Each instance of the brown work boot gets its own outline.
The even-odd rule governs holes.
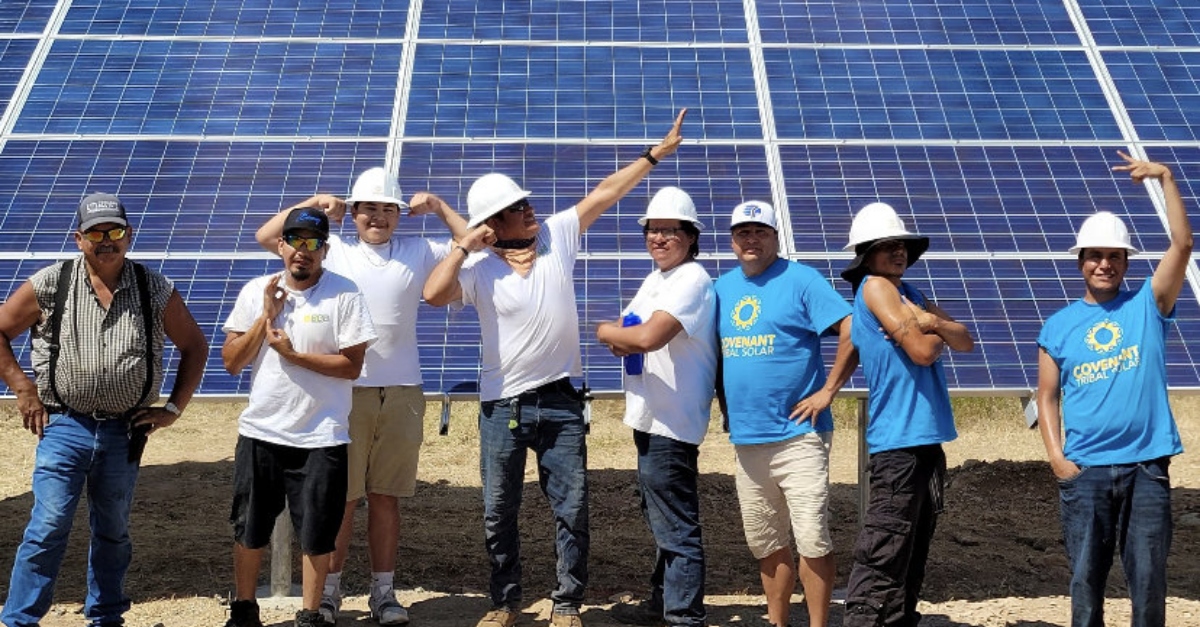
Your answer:
[[[556,613],[552,613],[551,624],[552,627],[584,627],[580,616],[578,613]]]
[[[489,611],[477,624],[476,627],[512,627],[517,621],[519,615],[516,611],[506,608],[497,608]]]

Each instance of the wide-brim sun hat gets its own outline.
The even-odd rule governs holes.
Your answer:
[[[842,272],[840,276],[851,284],[855,292],[869,271],[866,262],[874,246],[887,241],[903,241],[907,250],[907,267],[911,267],[929,248],[929,238],[908,231],[893,207],[885,203],[877,202],[866,205],[856,214],[851,226],[849,240],[844,249],[853,249],[856,255]]]
[[[510,178],[502,174],[493,172],[482,176],[473,183],[468,192],[467,198],[468,212],[468,228],[474,228],[481,224],[507,207],[531,195],[531,192],[523,189]]]
[[[1087,218],[1081,226],[1077,234],[1075,245],[1069,249],[1069,253],[1076,254],[1086,248],[1099,248],[1124,249],[1130,254],[1137,254],[1138,250],[1132,246],[1129,232],[1124,222],[1116,215],[1107,211],[1100,211]]]
[[[644,227],[651,220],[659,219],[668,220],[675,220],[692,223],[699,230],[703,230],[705,225],[698,220],[696,207],[690,196],[682,189],[673,186],[669,186],[661,189],[654,195],[649,204],[645,215],[638,219],[638,224]]]

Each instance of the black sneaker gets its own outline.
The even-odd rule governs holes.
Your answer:
[[[259,607],[255,600],[235,600],[230,605],[230,617],[224,627],[263,627],[262,623],[259,616]]]
[[[318,610],[302,610],[296,612],[294,624],[294,627],[330,627],[334,624],[327,622]]]
[[[653,627],[664,625],[663,610],[661,606],[657,607],[653,606],[650,601],[643,599],[639,601],[618,603],[611,608],[610,613],[613,619],[623,624]]]

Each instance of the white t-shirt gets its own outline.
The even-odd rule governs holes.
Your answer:
[[[580,245],[580,226],[576,208],[572,208],[550,216],[543,224],[536,241],[537,257],[528,275],[523,277],[506,262],[489,250],[474,254],[465,262],[459,276],[464,302],[476,306],[480,321],[483,359],[480,384],[480,400],[485,401],[507,398],[570,375],[582,375],[578,321],[573,278],[573,269]]]
[[[357,284],[365,299],[378,338],[367,351],[361,376],[354,382],[354,386],[377,387],[403,385],[420,385],[422,381],[417,343],[416,321],[424,283],[433,269],[450,251],[449,244],[416,237],[393,237],[385,244],[369,244],[355,238],[343,239],[336,234],[330,236],[324,268],[349,278]]]
[[[677,320],[684,328],[662,348],[645,354],[642,375],[624,375],[626,406],[624,423],[634,429],[698,445],[706,436],[714,390],[717,361],[716,305],[711,278],[699,263],[686,262],[666,273],[656,270],[647,277],[632,301],[622,312],[622,316],[633,312],[645,323],[657,311],[663,311]]]
[[[264,340],[253,363],[249,403],[239,418],[239,435],[297,448],[318,448],[349,443],[348,417],[351,406],[352,381],[324,375],[286,361]],[[288,294],[282,310],[272,323],[287,333],[295,350],[302,353],[335,354],[343,349],[374,340],[376,336],[364,298],[350,279],[326,270],[313,287],[303,291],[286,290]],[[242,289],[222,330],[243,333],[250,329],[263,310],[263,291],[272,274],[249,281]]]

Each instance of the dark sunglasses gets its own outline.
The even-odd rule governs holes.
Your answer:
[[[503,209],[509,213],[523,213],[531,207],[530,203],[526,199],[522,199]]]
[[[88,241],[95,244],[102,243],[106,238],[112,241],[118,241],[124,239],[127,235],[127,228],[121,227],[118,227],[107,230],[89,230],[82,233],[83,237]]]
[[[283,241],[296,250],[304,250],[309,252],[313,252],[318,250],[325,246],[326,240],[320,237],[304,237],[296,235],[283,235]]]

